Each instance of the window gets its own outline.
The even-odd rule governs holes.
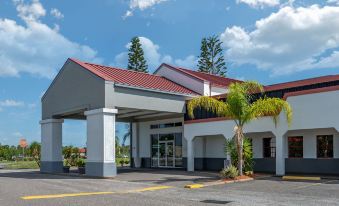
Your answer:
[[[266,158],[274,158],[276,155],[276,145],[275,138],[263,138],[263,157]]]
[[[180,127],[182,126],[182,122],[177,122],[173,123],[169,123],[161,124],[156,124],[150,125],[150,129],[157,129],[161,128],[159,129],[165,128],[176,127]]]
[[[302,158],[303,156],[303,137],[301,136],[297,136],[295,137],[288,137],[288,147],[289,157],[292,158]]]
[[[317,157],[320,158],[333,158],[333,135],[318,135],[317,138]]]

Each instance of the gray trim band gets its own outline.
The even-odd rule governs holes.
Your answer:
[[[40,172],[47,173],[62,173],[63,171],[63,162],[61,161],[41,161],[41,163]]]
[[[100,177],[114,177],[117,175],[117,171],[116,164],[114,163],[95,162],[94,162],[86,162],[86,167],[85,165],[86,170],[86,174],[87,176]]]

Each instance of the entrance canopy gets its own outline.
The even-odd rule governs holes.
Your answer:
[[[117,119],[120,121],[142,121],[146,119],[163,117],[177,116],[184,113],[185,100],[198,94],[195,92],[158,75],[154,75],[120,69],[88,63],[73,59],[68,59],[59,73],[45,94],[42,99],[42,119],[61,118],[86,119],[84,111],[102,108],[113,108],[118,109]]]
[[[109,67],[83,62],[73,59],[68,59],[42,98],[42,112],[41,131],[42,150],[41,167],[41,172],[62,172],[63,161],[62,154],[62,127],[63,119],[83,119],[87,121],[87,148],[86,175],[93,176],[108,177],[112,177],[116,175],[115,153],[115,121],[139,122],[165,118],[182,117],[185,111],[185,104],[186,100],[197,95],[194,91],[173,82],[161,76]]]

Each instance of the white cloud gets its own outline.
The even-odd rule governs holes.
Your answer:
[[[184,59],[176,59],[174,63],[177,65],[181,66],[185,68],[193,68],[197,65],[198,61],[197,57],[194,56],[194,55],[190,55],[188,56]]]
[[[44,9],[38,0],[33,0],[31,4],[26,4],[20,0],[15,0],[15,4],[18,12],[18,16],[24,21],[24,25],[19,25],[16,21],[9,19],[0,19],[0,63],[0,76],[18,76],[22,73],[27,73],[45,77],[52,78],[68,57],[75,57],[77,58],[100,63],[102,60],[97,57],[97,52],[88,46],[79,44],[71,41],[58,32],[58,26],[52,28],[44,23],[40,22],[40,18],[46,14]]]
[[[20,132],[15,132],[11,134],[13,135],[11,136],[17,137],[21,137],[19,138],[23,137],[23,134]]]
[[[327,3],[332,4],[339,5],[339,0],[327,0]]]
[[[278,6],[280,4],[280,0],[237,0],[237,3],[244,3],[248,5],[253,8],[260,8],[269,7]]]
[[[142,11],[149,8],[155,6],[153,5],[159,4],[168,0],[129,0],[129,6],[130,10],[126,11],[127,12],[123,15],[123,19],[126,19],[128,17],[133,16],[133,13],[135,9],[138,9]]]
[[[129,17],[133,16],[133,12],[129,10],[127,10],[125,14],[122,16],[124,20],[125,19]]]
[[[247,64],[253,64],[262,69],[271,71],[273,75],[287,74],[308,69],[331,68],[339,68],[339,28],[333,25],[339,25],[339,7],[320,7],[316,4],[309,7],[302,7],[296,8],[288,6],[282,8],[277,12],[256,22],[254,31],[246,31],[244,28],[235,26],[228,28],[222,33],[220,37],[226,50],[225,54],[227,59],[238,65]]]
[[[13,0],[14,3],[18,12],[18,16],[24,20],[25,21],[36,21],[41,17],[46,15],[46,12],[39,0],[32,0],[32,3],[30,4],[26,4],[25,5],[24,0]]]
[[[0,106],[3,107],[19,107],[24,106],[24,102],[20,101],[10,100],[12,99],[6,99],[8,100],[0,101]]]
[[[180,66],[191,68],[195,66],[196,58],[192,55],[190,55],[183,59],[177,59],[173,60],[173,58],[169,55],[160,53],[160,47],[149,39],[145,37],[139,37],[144,53],[145,58],[149,67],[149,71],[153,71],[162,63],[173,63]],[[114,65],[117,66],[122,67],[126,67],[128,59],[128,54],[127,52],[123,52],[115,56],[115,61]],[[126,44],[126,46],[127,50],[130,46],[130,43]]]
[[[50,12],[51,15],[58,19],[60,19],[64,18],[64,16],[58,9],[54,8],[52,8]]]
[[[129,2],[130,9],[135,9],[137,8],[141,10],[144,10],[153,6],[160,3],[167,1],[168,0],[130,0],[130,4]]]

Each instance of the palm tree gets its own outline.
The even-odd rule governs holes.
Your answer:
[[[264,91],[263,86],[257,82],[253,81],[247,81],[239,83],[233,83],[229,85],[228,92],[226,95],[226,100],[222,101],[213,97],[203,96],[192,99],[188,104],[188,115],[192,118],[194,118],[194,108],[204,108],[208,111],[214,112],[217,116],[230,118],[234,121],[236,125],[234,129],[235,133],[238,158],[238,166],[239,174],[243,175],[243,143],[244,133],[243,135],[244,126],[254,120],[264,116],[271,116],[276,126],[277,125],[278,117],[281,111],[284,111],[288,124],[290,124],[292,120],[292,110],[288,102],[279,98],[269,98],[261,95]],[[259,99],[255,99],[259,96]]]

